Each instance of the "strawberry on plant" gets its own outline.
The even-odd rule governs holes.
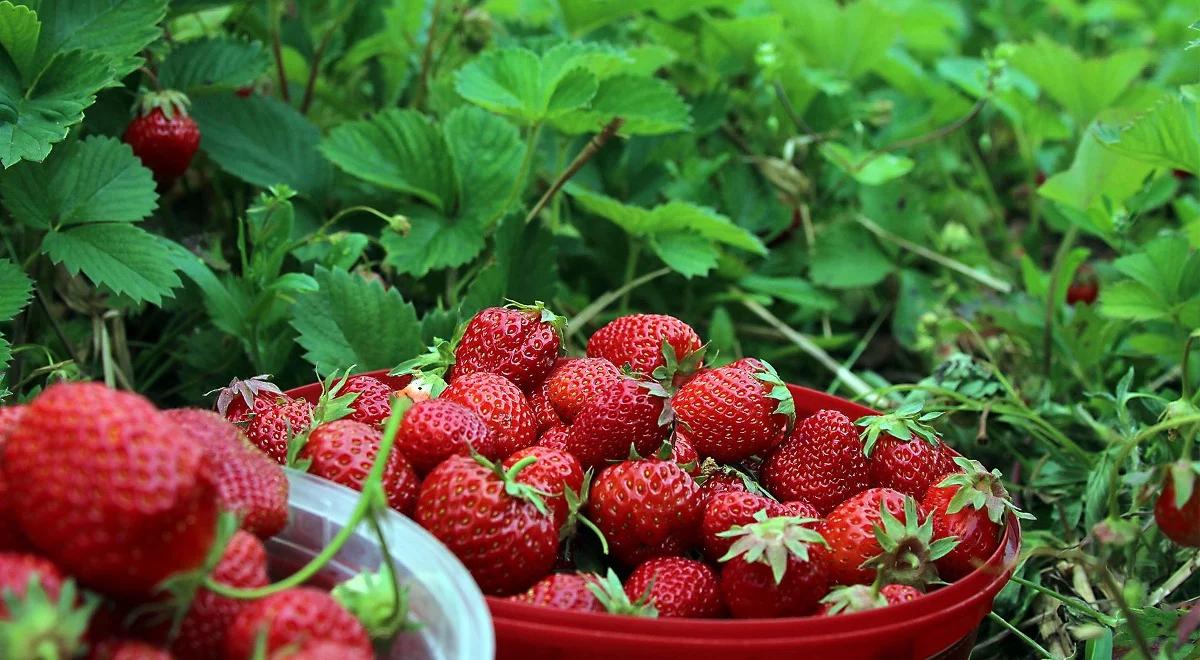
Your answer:
[[[634,569],[625,583],[625,591],[631,601],[644,600],[653,605],[660,617],[710,618],[719,616],[722,610],[717,575],[709,565],[702,562],[681,557],[657,557],[646,560]]]
[[[465,565],[485,593],[493,595],[507,595],[523,591],[549,572],[556,561],[559,537],[554,513],[547,507],[542,494],[522,476],[522,471],[539,459],[529,455],[506,469],[481,457],[452,456],[429,473],[421,487],[415,515],[416,521],[445,544]]]
[[[801,499],[813,504],[822,515],[833,509],[836,505],[869,487],[870,471],[856,428],[844,414],[831,410],[821,410],[801,421],[786,441],[774,450],[764,463],[761,476],[764,484],[773,494],[782,499]]]
[[[214,535],[218,506],[214,488],[203,472],[203,450],[183,437],[175,426],[145,398],[92,383],[61,383],[50,386],[32,402],[4,448],[4,472],[10,484],[9,501],[27,538],[63,569],[97,589],[121,597],[147,597],[166,576],[201,565]]]
[[[144,94],[139,104],[137,114],[127,127],[122,140],[130,145],[134,153],[153,174],[158,183],[164,186],[173,182],[187,170],[200,142],[200,132],[196,123],[187,113],[188,98],[180,92],[170,90]]]
[[[181,660],[202,660],[220,657],[225,648],[227,631],[233,622],[250,601],[229,599],[202,588],[197,591],[190,607],[180,623],[177,635],[171,645],[172,652]],[[253,535],[239,530],[233,535],[212,572],[211,579],[223,585],[239,588],[253,588],[266,586],[269,582],[267,571],[267,553],[261,541]]]
[[[313,474],[359,491],[363,488],[379,450],[381,441],[380,431],[374,427],[347,419],[341,419],[317,427],[310,433],[297,455],[297,464]],[[387,458],[382,483],[389,507],[408,515],[415,504],[420,480],[404,455],[394,447]]]
[[[1154,512],[1155,521],[1164,535],[1178,545],[1188,547],[1200,547],[1200,478],[1200,463],[1183,460],[1172,464],[1169,468],[1160,493],[1155,503]]]
[[[584,573],[554,573],[540,580],[524,593],[510,597],[510,600],[540,606],[568,610],[602,612],[607,610],[589,587],[599,580],[595,575]]]
[[[442,393],[441,398],[458,403],[474,411],[492,430],[496,437],[496,451],[498,455],[507,455],[534,444],[537,436],[537,424],[524,393],[514,384],[503,376],[485,372],[477,372],[456,377],[451,385]]]
[[[681,362],[700,349],[702,345],[700,338],[690,326],[675,317],[657,314],[637,314],[616,318],[593,333],[587,342],[587,357],[604,358],[618,367],[628,366],[632,371],[649,376],[658,368],[666,366],[664,343],[668,345]],[[698,362],[692,367],[699,368]]]
[[[640,455],[654,454],[668,435],[664,414],[667,394],[658,384],[623,378],[597,396],[577,414],[568,431],[564,442],[568,450],[577,457],[585,469],[602,467],[608,461],[619,460],[628,456],[632,444]]]
[[[313,422],[313,406],[305,399],[294,399],[284,396],[274,396],[269,399],[256,399],[253,415],[246,426],[245,433],[251,443],[281,465],[287,465],[288,448],[292,438],[308,430]]]
[[[342,395],[357,393],[357,396],[350,405],[352,410],[348,418],[352,420],[374,426],[379,426],[387,419],[391,412],[391,402],[392,390],[387,384],[376,378],[366,375],[358,375],[348,378],[340,391]]]
[[[502,458],[495,433],[473,409],[444,398],[435,398],[416,403],[405,413],[396,436],[396,447],[410,462],[418,474],[425,475],[450,455],[469,455],[473,450],[492,460]]]
[[[809,615],[817,609],[819,601],[829,588],[830,578],[826,560],[825,539],[807,525],[815,520],[788,516],[770,518],[766,511],[758,511],[750,524],[735,527],[720,534],[734,543],[720,560],[724,563],[720,584],[723,599],[732,616],[739,618],[767,618]]]
[[[538,302],[531,306],[513,303],[506,307],[493,307],[482,310],[469,321],[454,351],[453,381],[463,376],[481,372],[488,372],[503,376],[526,392],[532,391],[546,376],[554,365],[561,347],[561,336],[567,320],[545,308],[544,303]]]
[[[672,401],[676,422],[685,430],[687,438],[700,454],[724,462],[736,462],[769,449],[781,441],[795,417],[794,401],[790,392],[771,366],[763,362],[763,369],[758,372],[726,366],[701,373],[681,388]]]
[[[864,427],[861,435],[864,453],[868,457],[872,484],[877,487],[891,488],[915,498],[922,498],[930,487],[946,475],[958,469],[953,461],[955,453],[941,441],[931,427],[924,423],[942,416],[938,412],[920,414],[920,403],[909,403],[889,414],[864,417],[856,421],[856,425]]]
[[[628,460],[607,467],[598,476],[592,488],[588,507],[589,517],[604,534],[615,559],[631,567],[651,557],[677,555],[686,551],[696,543],[703,514],[698,485],[682,468],[672,461],[655,458]]]
[[[921,506],[932,522],[935,539],[954,538],[959,542],[949,553],[937,560],[938,573],[944,580],[952,581],[961,578],[986,562],[998,545],[1006,514],[1011,512],[1020,518],[1033,518],[1014,506],[1003,484],[998,470],[987,471],[976,461],[959,457],[954,461],[962,471],[951,474],[930,488],[921,502]]]
[[[248,422],[250,414],[257,411],[256,404],[263,405],[275,396],[283,396],[282,390],[274,383],[270,382],[270,374],[262,374],[245,379],[234,378],[226,387],[211,391],[208,395],[218,393],[215,405],[218,413],[227,419],[236,423]]]
[[[821,601],[822,605],[819,613],[826,616],[865,611],[910,602],[922,596],[922,592],[914,587],[908,585],[888,584],[878,588],[874,585],[857,584],[853,585],[835,587]]]
[[[292,644],[299,646],[316,641],[338,642],[370,654],[372,650],[370,640],[363,626],[326,591],[310,587],[296,587],[248,603],[236,617],[226,632],[226,658],[251,658],[260,635],[265,637],[266,652],[271,653]]]
[[[175,423],[184,437],[202,447],[204,451],[203,470],[214,485],[221,508],[238,516],[241,528],[260,537],[267,538],[280,532],[286,525],[288,517],[288,481],[281,466],[249,444],[241,432],[232,424],[215,412],[197,409],[176,409],[164,411],[163,415]]]
[[[570,424],[579,412],[598,396],[613,387],[622,377],[621,372],[608,360],[601,358],[580,358],[566,362],[556,369],[546,380],[549,400],[556,413],[563,423]]]

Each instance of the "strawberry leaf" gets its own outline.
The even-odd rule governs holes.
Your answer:
[[[624,74],[602,80],[598,85],[590,104],[550,120],[557,129],[567,134],[581,134],[593,132],[619,115],[625,121],[619,131],[619,135],[656,135],[690,130],[692,123],[689,106],[670,83],[657,78]]]
[[[163,87],[181,90],[190,95],[198,95],[205,92],[228,91],[251,84],[264,74],[270,63],[266,50],[260,42],[221,37],[217,38],[204,38],[186,42],[172,50],[158,67],[158,80]]]
[[[131,224],[125,223],[90,223],[47,232],[42,241],[42,251],[54,262],[63,265],[72,275],[81,272],[95,283],[137,301],[145,301],[158,305],[181,283],[175,271],[166,241]]]
[[[567,42],[554,47],[541,56],[525,48],[507,47],[487,51],[461,69],[457,74],[455,89],[466,100],[492,112],[513,117],[526,124],[536,124],[582,107],[590,101],[597,90],[597,77],[584,66],[580,51]]]
[[[24,273],[18,265],[7,259],[0,257],[0,322],[11,320],[27,305],[31,298],[33,283]]]

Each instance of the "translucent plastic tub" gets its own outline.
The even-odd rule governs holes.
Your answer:
[[[411,660],[487,660],[494,656],[494,639],[491,619],[480,591],[464,567],[442,544],[412,521],[390,511],[381,523],[401,584],[408,586],[410,617],[420,623],[420,629],[400,634],[391,646],[388,658]],[[287,470],[291,490],[289,524],[283,532],[266,542],[274,579],[287,575],[313,558],[343,526],[353,510],[358,494],[348,488],[298,471]],[[365,525],[361,526],[313,582],[318,586],[328,588],[362,571],[378,569],[383,558],[372,530]]]

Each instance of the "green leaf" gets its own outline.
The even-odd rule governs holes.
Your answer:
[[[853,150],[847,146],[834,142],[826,142],[820,145],[820,153],[828,161],[861,183],[874,186],[903,176],[912,170],[915,163],[909,158],[888,153],[877,153]]]
[[[1032,78],[1045,93],[1065,109],[1074,119],[1078,126],[1083,126],[1093,120],[1100,111],[1111,106],[1132,82],[1140,75],[1150,58],[1149,52],[1142,49],[1123,50],[1100,58],[1083,58],[1070,48],[1040,35],[1033,42],[1018,46],[1010,61],[1017,68]]]
[[[713,243],[702,236],[683,232],[658,233],[650,237],[650,246],[668,267],[688,278],[705,275],[717,265],[717,250]]]
[[[10,260],[0,258],[0,322],[11,320],[21,311],[30,300],[33,283],[24,273],[19,266]]]
[[[826,311],[832,311],[837,307],[838,301],[833,297],[817,289],[809,282],[798,277],[773,277],[758,275],[748,275],[739,280],[739,285],[749,290],[792,303],[802,308]]]
[[[766,248],[757,237],[735,224],[726,217],[710,209],[685,202],[675,201],[649,209],[623,204],[609,197],[570,184],[566,189],[578,204],[591,213],[606,218],[636,236],[646,237],[664,233],[681,232],[693,232],[708,239],[758,254],[766,254]]]
[[[34,67],[34,58],[41,27],[37,14],[31,8],[21,5],[15,5],[7,0],[0,2],[0,49],[5,51],[20,75],[22,81],[31,81],[35,74]]]
[[[1200,278],[1200,254],[1190,251],[1187,241],[1183,237],[1169,235],[1160,237],[1146,245],[1142,251],[1119,258],[1113,262],[1114,267],[1128,278],[1105,286],[1100,296],[1101,312],[1109,317],[1144,321],[1178,315],[1185,326],[1191,322],[1187,310],[1200,299],[1200,291],[1194,285]]]
[[[789,37],[798,41],[807,60],[805,67],[830,71],[847,80],[854,80],[869,71],[885,57],[898,32],[897,22],[888,4],[863,0],[843,4],[830,0],[773,0],[774,7],[784,16]]]
[[[1158,103],[1154,108],[1120,127],[1095,126],[1092,132],[1105,147],[1122,155],[1151,165],[1187,171],[1195,175],[1200,175],[1200,104],[1173,94]]]
[[[309,196],[322,197],[332,184],[332,168],[316,149],[321,136],[317,127],[290,105],[271,97],[253,95],[248,98],[208,96],[193,100],[191,113],[202,131],[201,149],[226,172],[251,184],[262,187],[283,183]]]
[[[871,234],[857,224],[839,223],[828,228],[817,237],[817,247],[810,266],[810,277],[815,284],[840,289],[871,286],[881,281],[894,269],[894,265],[880,249]]]
[[[45,61],[55,54],[78,49],[94,52],[104,56],[111,64],[118,79],[134,69],[142,62],[139,55],[144,48],[160,35],[158,24],[166,15],[167,0],[41,0],[36,10],[43,25],[38,45],[38,58]]]
[[[620,75],[602,80],[590,105],[586,108],[565,114],[553,121],[554,126],[565,133],[574,134],[597,132],[615,117],[620,116],[626,121],[618,132],[623,135],[654,135],[689,130],[691,123],[689,108],[672,85],[664,80],[626,75]]]
[[[14,169],[0,181],[0,193],[14,218],[32,227],[41,229],[93,222],[136,222],[150,214],[156,207],[157,199],[153,177],[127,145],[113,138],[91,137],[59,149],[42,163],[27,163]]]
[[[539,123],[583,106],[589,102],[597,90],[597,78],[579,59],[580,52],[567,43],[548,50],[542,57],[527,49],[516,47],[507,47],[487,51],[461,69],[457,74],[456,91],[465,99],[488,110],[517,118],[528,124]]]
[[[163,87],[182,91],[194,97],[205,92],[228,90],[251,84],[265,72],[270,62],[265,49],[261,43],[227,38],[205,38],[185,43],[172,51],[158,67],[158,80]]]
[[[380,282],[367,280],[355,274],[318,267],[313,274],[320,287],[318,291],[303,296],[294,306],[291,324],[299,334],[297,341],[306,351],[305,358],[323,374],[352,365],[363,371],[390,367],[422,350],[420,328],[413,306],[404,300],[395,288],[385,289]]]
[[[1104,147],[1090,130],[1081,140],[1070,169],[1051,176],[1037,191],[1042,196],[1081,211],[1102,207],[1105,199],[1114,205],[1122,204],[1141,188],[1146,175],[1150,172],[1151,166]]]
[[[43,237],[42,250],[53,262],[63,265],[72,275],[81,272],[95,283],[139,302],[147,301],[159,306],[164,296],[169,296],[171,289],[182,285],[175,271],[170,251],[160,239],[136,226],[128,223],[90,223],[70,227],[62,231],[52,230]]]
[[[493,249],[494,261],[481,271],[469,289],[461,310],[465,317],[485,307],[499,304],[505,300],[550,300],[556,297],[559,279],[557,255],[553,234],[541,223],[525,224],[520,216],[509,216],[502,220],[493,236],[494,244]]]
[[[441,127],[459,185],[458,215],[480,221],[491,220],[507,210],[503,207],[520,174],[520,167],[525,155],[526,148],[517,129],[503,119],[478,108],[462,106],[449,113]]]
[[[444,213],[449,213],[460,190],[447,145],[440,130],[428,117],[411,110],[388,109],[369,119],[343,124],[334,129],[321,145],[321,152],[341,169],[354,176],[383,187],[416,196]]]
[[[431,270],[453,267],[465,264],[481,252],[485,246],[483,225],[470,218],[446,219],[431,211],[419,207],[409,214],[411,229],[406,236],[387,229],[382,235],[381,242],[387,254],[384,262],[399,272],[421,277]]]

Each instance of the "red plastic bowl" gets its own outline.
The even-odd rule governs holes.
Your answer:
[[[487,598],[495,626],[498,659],[587,660],[609,658],[628,660],[718,656],[724,660],[775,660],[798,657],[896,660],[967,655],[976,629],[992,607],[993,599],[1008,581],[1017,560],[1021,535],[1018,520],[1010,515],[1001,544],[985,564],[964,578],[911,602],[871,611],[836,616],[746,620],[646,619],[544,608],[491,597]],[[841,411],[852,419],[879,413],[861,405],[807,388],[790,385],[800,418],[825,408]],[[312,385],[289,391],[290,395],[316,400],[321,388]],[[392,379],[393,387],[402,387],[406,380]]]

